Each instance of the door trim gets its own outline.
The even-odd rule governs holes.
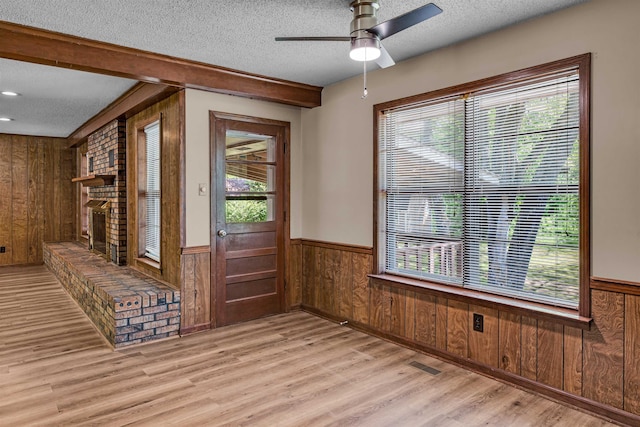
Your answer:
[[[216,221],[217,217],[217,193],[215,179],[216,151],[215,147],[216,141],[215,137],[217,124],[222,120],[231,120],[240,122],[281,126],[284,130],[284,137],[283,172],[284,176],[283,195],[283,245],[284,269],[283,273],[284,279],[284,291],[281,296],[281,305],[285,313],[290,311],[290,262],[290,146],[290,122],[217,111],[209,111],[209,126],[210,170],[209,184],[210,192],[210,245],[211,263],[210,278],[211,288],[210,297],[211,327],[215,328],[217,324],[217,279],[216,275],[217,257]]]

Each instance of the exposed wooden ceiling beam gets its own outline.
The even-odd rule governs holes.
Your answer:
[[[0,21],[0,57],[17,60],[139,80],[150,83],[161,83],[173,86],[198,89],[311,108],[321,105],[321,87],[281,80],[174,57],[87,39],[26,26]]]
[[[140,82],[118,98],[100,112],[86,122],[77,129],[67,138],[69,143],[70,148],[76,147],[85,142],[88,136],[112,121],[120,117],[128,118],[161,100],[181,90],[180,88],[159,84],[153,84]]]

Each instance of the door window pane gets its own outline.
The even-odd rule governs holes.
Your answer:
[[[228,130],[226,135],[225,168],[225,187],[226,195],[225,210],[227,223],[255,223],[275,220],[276,202],[276,150],[275,140],[274,136],[254,134],[246,132]]]
[[[262,195],[260,196],[239,197],[227,196],[225,205],[226,211],[226,223],[247,223],[271,221],[275,220],[274,215],[274,209],[275,195]]]

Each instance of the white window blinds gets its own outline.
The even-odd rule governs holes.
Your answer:
[[[146,145],[146,187],[145,198],[146,209],[144,233],[145,247],[144,256],[160,262],[160,154],[160,123],[157,121],[144,128]]]
[[[380,213],[379,241],[384,242],[384,268],[386,272],[417,277],[540,302],[569,307],[577,307],[579,296],[579,133],[578,72],[573,70],[451,99],[445,99],[384,111],[380,120],[378,156],[379,161]]]
[[[464,101],[458,99],[393,111],[385,114],[382,124],[379,152],[384,199],[386,232],[386,269],[391,272],[442,280],[449,283],[462,283],[462,211],[464,191]]]

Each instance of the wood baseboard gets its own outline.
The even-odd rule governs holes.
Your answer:
[[[421,352],[472,371],[508,384],[543,396],[555,401],[568,405],[577,409],[610,421],[632,426],[640,425],[640,416],[579,396],[574,395],[566,392],[494,367],[477,362],[442,350],[400,337],[382,332],[361,323],[350,320],[346,323],[344,319],[303,304],[301,306],[302,310],[318,316],[350,327],[361,332],[401,345],[407,348]]]
[[[203,331],[212,329],[211,328],[211,323],[207,322],[208,323],[205,323],[184,327],[180,329],[180,336],[184,336]]]

